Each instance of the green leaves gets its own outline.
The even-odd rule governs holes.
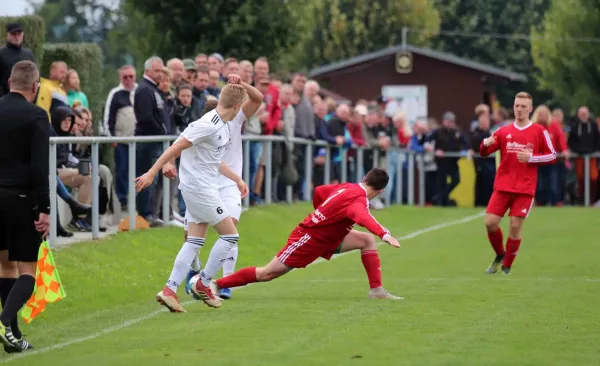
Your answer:
[[[158,32],[149,41],[153,46],[153,53],[158,54],[165,58],[176,57],[191,57],[200,52],[208,53],[219,52],[225,56],[229,55],[253,60],[261,56],[274,58],[291,46],[296,39],[296,24],[289,6],[280,0],[253,0],[203,1],[182,1],[174,2],[167,0],[124,0],[126,13],[130,20],[144,16],[152,20]],[[131,29],[142,38],[149,39],[144,34],[140,34]]]
[[[575,42],[568,39],[580,37],[600,38],[600,11],[595,0],[570,1],[554,0],[550,9],[545,15],[541,29],[533,30],[532,54],[534,63],[540,72],[536,77],[541,87],[552,92],[572,110],[582,105],[595,106],[600,99],[600,42]]]

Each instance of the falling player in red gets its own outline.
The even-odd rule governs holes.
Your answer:
[[[375,168],[369,172],[360,184],[346,184],[320,186],[316,188],[313,201],[315,211],[308,215],[306,219],[295,228],[289,237],[287,245],[265,267],[248,267],[213,282],[210,289],[205,289],[201,281],[197,281],[194,292],[209,291],[219,294],[219,289],[243,286],[250,283],[270,281],[283,275],[295,268],[304,268],[320,257],[328,260],[335,254],[361,249],[361,258],[369,279],[370,289],[369,298],[403,299],[389,294],[382,286],[380,264],[375,238],[371,234],[352,230],[355,223],[364,227],[392,246],[399,247],[398,241],[381,225],[372,217],[368,209],[370,200],[384,191],[389,179],[387,172],[383,169]]]
[[[523,222],[530,212],[534,203],[534,198],[537,185],[537,174],[539,165],[551,164],[556,161],[556,154],[549,135],[544,127],[529,120],[529,116],[532,111],[532,98],[528,93],[520,92],[515,97],[514,105],[515,123],[499,128],[491,137],[482,141],[480,148],[480,154],[485,157],[500,149],[501,159],[495,178],[494,191],[487,206],[485,221],[489,240],[496,254],[494,260],[485,273],[491,274],[496,273],[501,264],[503,274],[509,274],[521,243],[521,234]],[[499,225],[502,218],[509,209],[510,223],[510,229],[505,251],[503,243],[503,235]]]

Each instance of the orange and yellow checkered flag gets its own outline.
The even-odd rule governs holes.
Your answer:
[[[38,257],[36,273],[36,287],[33,295],[27,302],[21,313],[22,317],[27,324],[31,322],[35,317],[44,311],[47,304],[56,302],[67,296],[62,285],[48,241],[44,241],[40,247]]]

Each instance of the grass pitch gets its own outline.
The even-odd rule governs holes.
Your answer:
[[[15,356],[0,356],[0,363],[23,365],[207,365],[599,365],[600,343],[598,304],[600,297],[600,275],[597,270],[600,229],[600,211],[592,209],[535,209],[524,227],[524,239],[511,276],[482,274],[494,255],[485,235],[482,217],[472,217],[481,211],[471,209],[411,208],[397,206],[374,214],[401,240],[402,249],[380,246],[384,286],[392,293],[406,297],[403,301],[367,300],[368,283],[357,252],[293,272],[269,284],[256,284],[233,292],[233,298],[217,310],[198,302],[185,305],[188,314],[172,314],[161,311],[153,296],[163,287],[183,239],[183,230],[172,228],[120,234],[99,242],[79,244],[54,252],[68,296],[22,329],[37,350]],[[309,205],[255,207],[241,217],[239,267],[266,264],[285,243],[288,233],[310,210]],[[216,236],[212,232],[202,253],[204,263]],[[191,301],[181,288],[182,301]]]

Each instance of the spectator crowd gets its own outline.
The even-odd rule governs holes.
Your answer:
[[[442,115],[440,124],[434,117],[410,120],[402,110],[391,112],[384,97],[375,100],[361,99],[352,104],[336,101],[314,80],[309,80],[304,73],[280,74],[271,72],[269,59],[244,60],[215,53],[200,54],[193,58],[163,60],[155,55],[146,60],[141,79],[133,65],[124,65],[119,70],[119,84],[110,91],[104,104],[104,112],[98,129],[100,135],[121,137],[177,135],[214,106],[228,75],[239,74],[244,82],[254,85],[266,98],[256,114],[246,121],[243,132],[247,136],[283,136],[285,140],[272,143],[271,162],[267,161],[267,142],[250,140],[248,162],[251,205],[262,205],[267,195],[275,202],[285,200],[287,187],[292,186],[293,199],[303,200],[314,187],[325,183],[328,175],[331,182],[340,182],[345,169],[347,181],[356,181],[360,160],[365,173],[376,164],[387,168],[392,180],[382,198],[371,201],[372,208],[382,208],[388,203],[407,203],[407,189],[396,195],[396,178],[401,177],[406,188],[409,168],[423,170],[426,203],[433,205],[456,205],[449,195],[462,179],[458,162],[462,156],[472,159],[476,177],[474,193],[476,206],[485,206],[492,193],[496,167],[495,158],[478,158],[479,143],[497,129],[513,121],[511,110],[502,107],[492,111],[487,104],[476,105],[469,131],[459,129],[454,112],[449,111]],[[538,168],[540,176],[536,201],[541,205],[582,204],[584,191],[584,155],[600,152],[600,118],[594,118],[586,106],[581,106],[573,118],[565,118],[563,111],[540,105],[534,111],[531,120],[545,126],[561,159],[557,164]],[[68,204],[73,218],[66,229],[59,225],[59,235],[69,236],[71,231],[91,231],[90,206],[93,189],[99,189],[101,217],[118,207],[127,209],[129,183],[128,144],[116,144],[106,147],[114,150],[114,171],[101,164],[99,168],[99,187],[93,186],[90,174],[90,145],[70,144],[57,147],[58,194]],[[88,99],[81,87],[78,73],[63,61],[51,63],[48,75],[42,77],[36,103],[49,113],[52,133],[57,136],[91,136],[94,132]],[[23,30],[17,23],[7,26],[7,45],[0,50],[0,96],[8,91],[7,80],[13,64],[22,59],[33,59],[31,52],[22,48]],[[152,226],[161,226],[162,181],[158,178],[153,185],[135,196],[137,212]],[[163,142],[136,144],[136,177],[148,170],[162,152]],[[173,220],[183,220],[185,205],[175,183],[170,191]],[[599,160],[591,158],[589,180],[591,202],[597,201]],[[330,145],[330,155],[324,146],[314,146],[311,153],[312,172],[306,172],[307,147],[291,138],[324,141]],[[272,191],[265,191],[266,166],[271,163]],[[421,164],[408,165],[405,152],[415,153]],[[363,159],[359,159],[357,148],[362,148]],[[310,184],[306,184],[307,173],[312,177]],[[108,224],[101,221],[101,230]]]

